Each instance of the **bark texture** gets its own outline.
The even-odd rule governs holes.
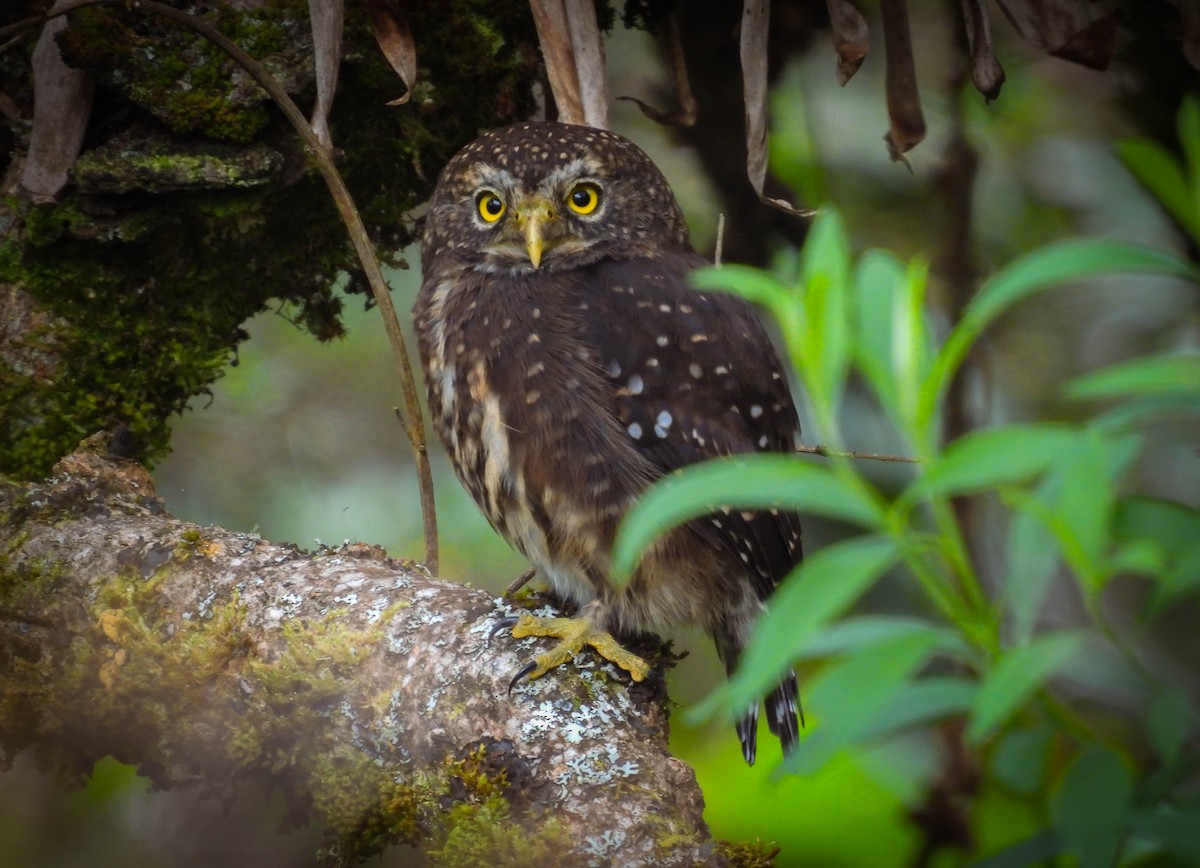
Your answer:
[[[329,828],[328,860],[349,863],[399,840],[423,846],[434,864],[516,864],[725,865],[724,850],[712,843],[702,819],[703,801],[691,769],[667,753],[665,696],[660,688],[631,688],[607,664],[570,667],[508,692],[508,680],[532,652],[534,640],[488,639],[495,620],[511,612],[509,605],[481,591],[446,583],[362,543],[311,553],[249,535],[181,522],[166,513],[141,465],[111,455],[108,435],[96,435],[56,466],[52,478],[35,485],[4,483],[0,493],[0,759],[33,745],[43,765],[76,780],[105,754],[136,764],[160,786],[197,785],[222,794],[255,783],[283,791],[297,821],[316,820]]]

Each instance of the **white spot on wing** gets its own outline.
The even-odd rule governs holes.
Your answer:
[[[644,383],[640,375],[634,374],[629,378],[628,387],[630,394],[635,395],[641,394],[644,388]]]
[[[628,432],[633,439],[641,439],[643,432],[641,425],[638,422],[629,423]]]

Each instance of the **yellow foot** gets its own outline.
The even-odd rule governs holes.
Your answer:
[[[610,633],[600,628],[588,617],[566,618],[542,618],[524,614],[512,626],[512,635],[516,638],[533,636],[558,638],[562,640],[547,652],[538,656],[518,673],[510,686],[515,685],[522,677],[537,678],[554,668],[573,659],[585,646],[590,646],[606,659],[627,671],[635,682],[643,681],[651,668],[647,662],[623,648]]]

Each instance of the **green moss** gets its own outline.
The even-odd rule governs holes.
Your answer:
[[[773,844],[765,843],[756,840],[755,842],[737,842],[719,841],[716,845],[716,853],[727,860],[732,868],[769,868],[775,864],[775,860],[779,853],[779,847]]]
[[[446,819],[444,843],[428,851],[429,864],[433,866],[453,866],[457,868],[486,868],[490,866],[521,866],[562,864],[563,853],[571,852],[575,845],[560,822],[553,818],[542,819],[536,830],[528,829],[513,817],[509,803],[502,797],[496,796],[478,805],[468,804],[454,805]]]
[[[126,163],[145,162],[145,177],[121,195],[96,199],[75,191],[58,204],[25,208],[0,243],[0,282],[22,287],[54,318],[54,329],[29,337],[30,348],[57,361],[49,377],[0,362],[0,471],[25,479],[42,477],[56,460],[92,432],[124,423],[133,436],[136,457],[151,464],[168,450],[169,420],[216,379],[245,335],[241,323],[270,304],[283,304],[292,319],[323,341],[341,335],[341,302],[331,288],[338,274],[350,274],[347,291],[364,292],[356,259],[322,180],[311,171],[295,177],[306,160],[293,132],[246,77],[196,35],[137,11],[94,9],[73,16],[63,41],[68,56],[100,77],[108,101],[128,108],[129,126],[88,135],[103,147],[119,139]],[[343,174],[382,258],[404,267],[398,251],[416,237],[412,210],[428,195],[442,161],[482,129],[522,119],[533,110],[531,86],[539,74],[539,55],[527,5],[519,0],[456,0],[409,9],[413,32],[433,51],[422,51],[418,99],[403,108],[384,105],[404,89],[374,43],[371,20],[363,0],[353,0],[347,9],[346,56],[331,122]],[[197,173],[221,174],[211,161],[189,165],[182,146],[174,157],[138,151],[138,129],[149,125],[131,102],[157,116],[177,138],[224,142],[255,141],[283,151],[290,179],[247,190],[235,177],[225,189],[190,192],[176,188],[149,195],[165,177],[186,188]],[[212,22],[271,68],[307,106],[308,11],[302,0],[278,0],[249,11],[226,5],[212,12]]]

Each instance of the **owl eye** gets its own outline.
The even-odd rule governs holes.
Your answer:
[[[506,204],[497,194],[491,191],[482,191],[475,197],[479,213],[483,220],[488,223],[494,223],[502,217],[506,210]]]
[[[600,200],[600,189],[593,183],[581,183],[574,186],[567,197],[567,201],[571,210],[580,215],[587,215],[595,212]]]

